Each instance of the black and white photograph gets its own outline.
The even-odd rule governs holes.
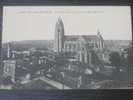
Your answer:
[[[85,89],[129,89],[133,88],[133,63],[132,40],[131,10],[130,6],[4,6],[3,9],[2,36],[1,64],[0,77],[0,89],[17,90],[31,89],[36,90],[42,89],[47,90],[60,89],[58,90]]]

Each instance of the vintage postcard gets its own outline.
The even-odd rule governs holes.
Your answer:
[[[2,45],[1,62],[1,74],[0,89],[42,89],[46,90],[57,89],[121,89],[125,89],[133,87],[133,67],[132,69],[133,64],[132,59],[133,59],[132,48],[132,35],[131,14],[131,10],[130,6],[4,6],[3,9]]]

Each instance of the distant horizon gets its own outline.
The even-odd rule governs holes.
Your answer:
[[[29,41],[54,41],[54,39],[51,39],[47,40],[19,40],[6,42],[2,42],[2,44],[14,42],[18,42]],[[109,41],[107,40],[112,41],[133,41],[131,40],[120,40],[108,39],[104,39],[104,41]]]

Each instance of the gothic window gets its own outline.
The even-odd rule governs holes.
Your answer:
[[[67,42],[65,45],[65,51],[67,51]]]
[[[98,48],[98,44],[96,43],[95,42],[95,47]]]
[[[76,49],[76,45],[74,43],[73,45],[73,51],[77,50]]]
[[[82,47],[82,51],[84,51],[84,47]]]
[[[5,68],[5,72],[8,73],[9,73],[10,69],[9,70],[10,66],[8,66]]]
[[[60,29],[58,27],[58,33],[60,33]]]
[[[69,44],[69,52],[71,49],[71,44]]]

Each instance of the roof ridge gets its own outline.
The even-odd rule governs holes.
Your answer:
[[[98,36],[96,35],[64,35],[67,36]]]

